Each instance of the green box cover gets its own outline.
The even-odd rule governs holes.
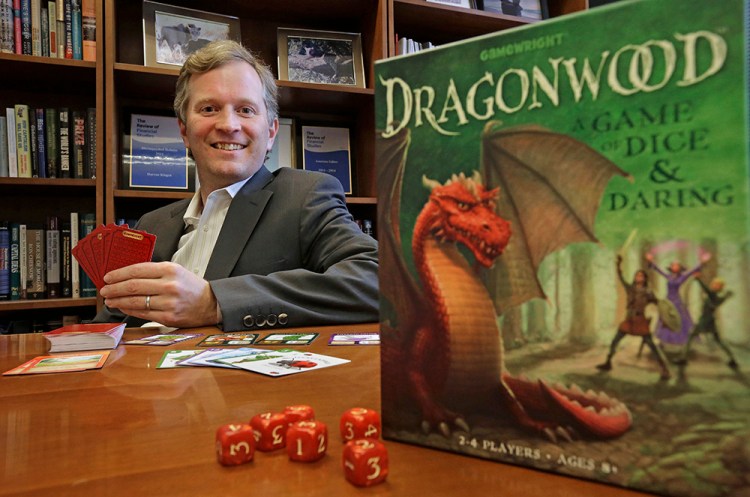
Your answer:
[[[382,413],[386,438],[677,497],[741,495],[750,492],[750,236],[748,184],[748,6],[746,1],[646,0],[621,2],[376,63],[376,111],[381,289]]]

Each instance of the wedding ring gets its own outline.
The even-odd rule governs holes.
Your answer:
[[[150,295],[145,297],[145,306],[146,310],[150,311],[151,309],[151,297]]]

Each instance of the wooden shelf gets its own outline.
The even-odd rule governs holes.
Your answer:
[[[97,300],[94,296],[90,298],[79,298],[75,299],[71,298],[49,299],[29,300],[0,301],[0,312],[27,310],[64,308],[81,307],[91,307],[97,305]]]

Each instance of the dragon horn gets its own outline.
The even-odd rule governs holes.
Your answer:
[[[424,187],[431,191],[435,188],[441,186],[442,186],[438,181],[430,179],[425,175],[423,175],[422,178],[422,183]]]

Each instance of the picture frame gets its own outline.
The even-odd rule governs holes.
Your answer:
[[[293,118],[285,118],[279,117],[279,129],[275,138],[273,147],[265,163],[266,168],[272,172],[282,167],[297,168],[296,155],[296,137],[295,122]]]
[[[285,28],[279,27],[277,31],[278,55],[278,79],[283,80],[310,83],[344,85],[365,88],[365,80],[362,49],[361,34],[353,33]]]
[[[541,20],[549,18],[548,0],[482,0],[481,9],[488,12],[512,16],[527,19]]]
[[[195,163],[189,154],[182,139],[176,117],[133,110],[123,115],[121,153],[121,188],[136,190],[153,190],[195,192],[197,186]]]
[[[453,7],[458,7],[470,9],[477,9],[477,5],[475,0],[425,0],[429,3],[433,3],[440,4]]]
[[[155,2],[148,0],[143,0],[143,20],[144,62],[145,66],[175,69],[183,64],[188,55],[212,41],[228,39],[241,41],[240,21],[237,17],[229,16]]]

